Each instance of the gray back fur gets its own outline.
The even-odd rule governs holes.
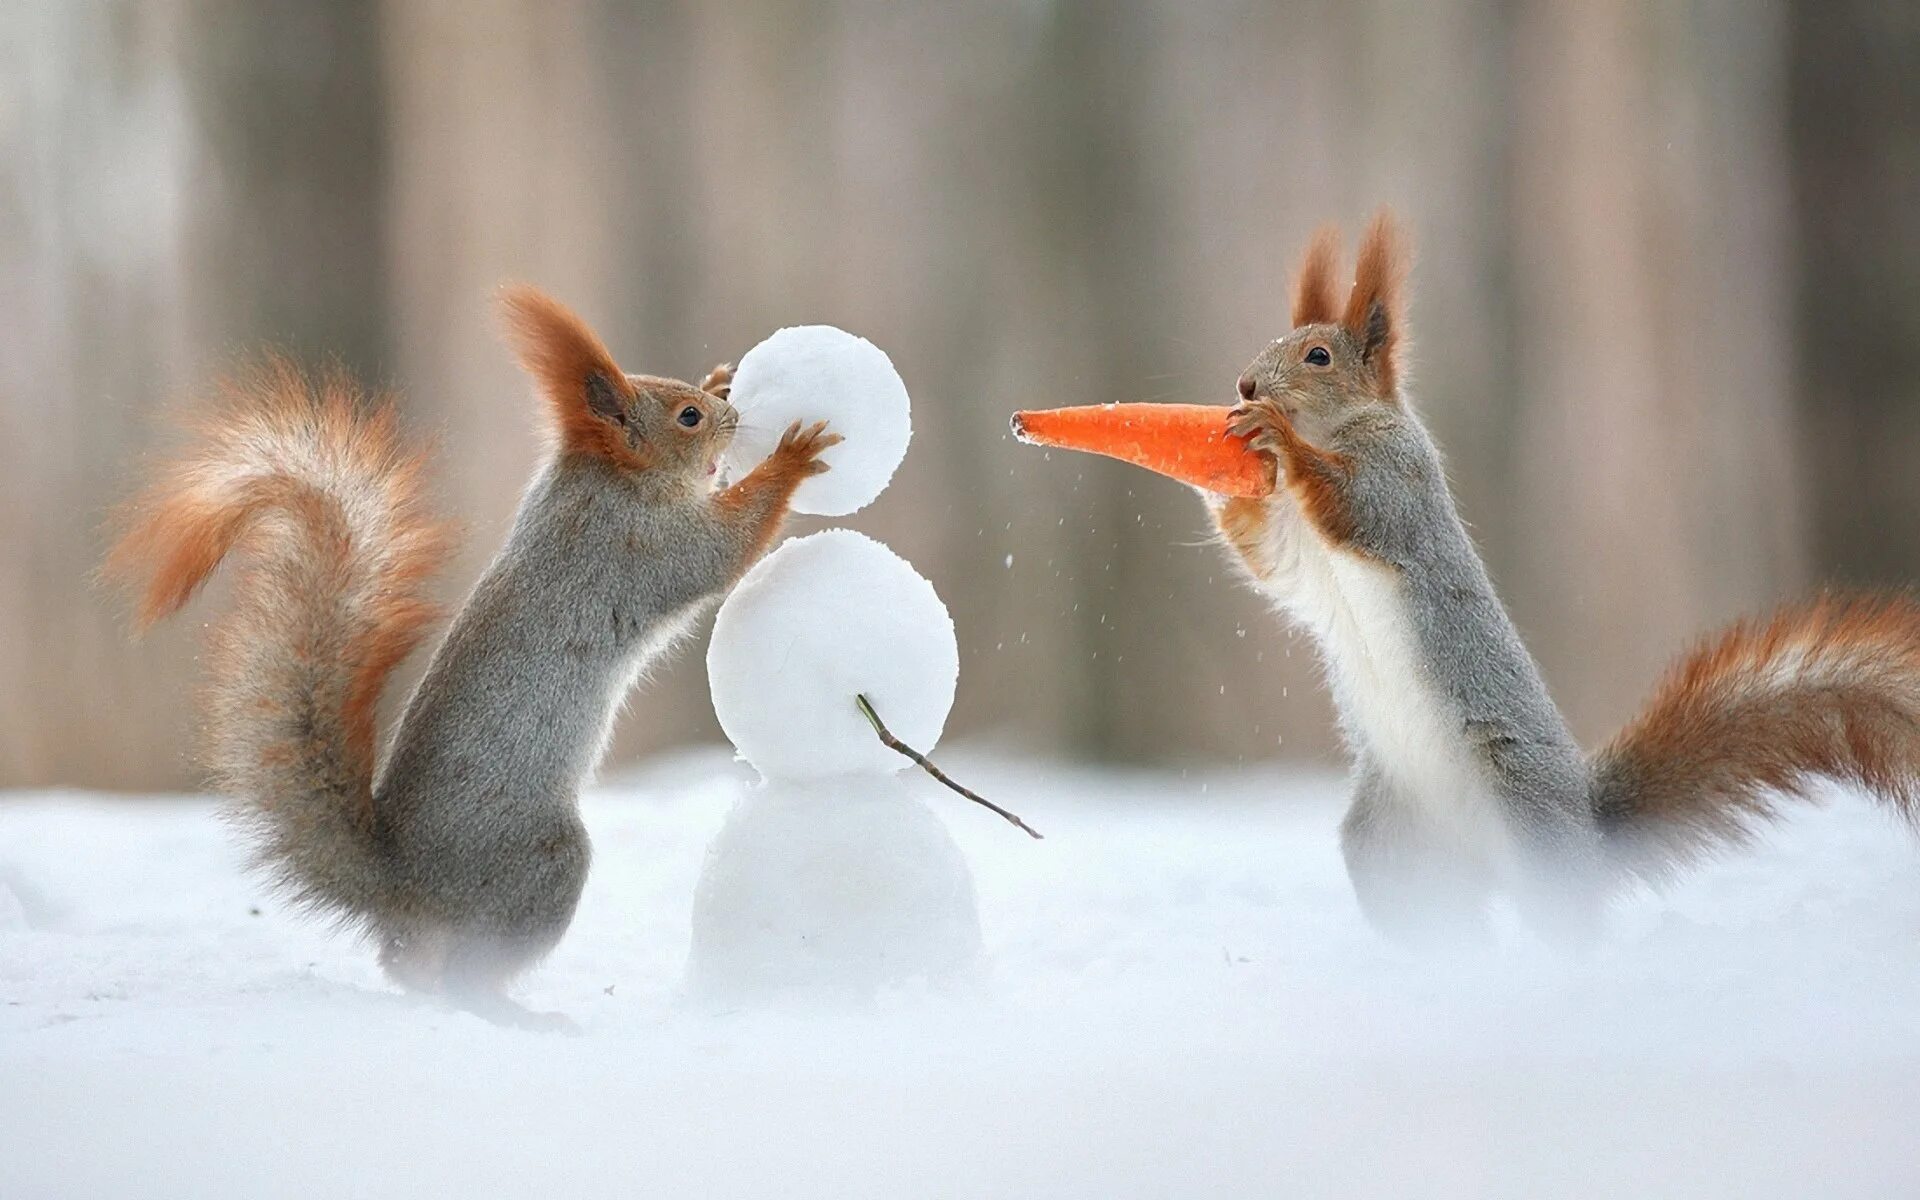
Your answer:
[[[681,635],[737,570],[739,553],[713,524],[709,499],[684,481],[622,471],[598,459],[567,455],[547,466],[529,486],[508,539],[436,651],[403,716],[375,799],[380,831],[406,884],[399,892],[428,910],[402,916],[402,923],[457,929],[506,941],[552,942],[565,930],[584,881],[590,850],[575,808],[577,792],[598,764],[620,702],[648,661]]]
[[[1439,691],[1454,708],[1462,736],[1490,771],[1518,834],[1541,850],[1578,859],[1590,858],[1597,843],[1588,805],[1587,769],[1582,753],[1549,695],[1537,666],[1512,623],[1455,508],[1437,448],[1416,415],[1406,406],[1369,405],[1359,409],[1332,433],[1331,447],[1349,456],[1353,466],[1350,495],[1358,545],[1397,569],[1422,657]]]

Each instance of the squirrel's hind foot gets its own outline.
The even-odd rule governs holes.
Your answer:
[[[390,979],[409,992],[433,998],[498,1026],[578,1036],[582,1029],[564,1013],[533,1011],[506,997],[503,986],[519,970],[521,956],[501,953],[500,948],[453,944],[446,936],[429,933],[386,938],[380,950],[380,964]]]
[[[392,982],[409,992],[432,995],[442,992],[447,956],[447,946],[443,938],[424,935],[402,936],[389,935],[383,939],[379,953],[379,963],[383,971]]]

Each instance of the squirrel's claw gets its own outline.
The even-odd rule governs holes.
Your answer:
[[[844,441],[844,436],[827,432],[827,422],[822,420],[805,427],[797,420],[784,433],[776,450],[776,454],[801,460],[797,469],[806,476],[822,474],[831,468],[817,457],[827,449]]]
[[[1273,399],[1264,397],[1237,404],[1229,410],[1227,431],[1230,435],[1248,439],[1248,445],[1254,449],[1276,449],[1277,431],[1290,427],[1290,422],[1283,409]]]

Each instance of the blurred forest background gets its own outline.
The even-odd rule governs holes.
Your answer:
[[[1416,394],[1447,450],[1465,514],[1579,735],[1596,740],[1628,715],[1664,660],[1703,625],[1837,581],[1898,584],[1920,579],[1920,6],[1908,0],[1108,0],[733,0],[10,0],[0,8],[0,785],[192,786],[194,652],[208,605],[135,646],[120,602],[92,585],[106,518],[182,409],[237,355],[269,342],[399,389],[412,428],[441,442],[440,496],[471,536],[445,591],[457,599],[497,544],[538,450],[528,389],[496,337],[490,297],[505,279],[543,283],[594,321],[627,369],[694,377],[785,324],[831,321],[889,351],[915,396],[916,441],[890,492],[848,522],[887,540],[937,583],[959,624],[963,669],[951,736],[1095,760],[1177,762],[1330,756],[1336,746],[1310,654],[1228,572],[1195,499],[1178,486],[1115,464],[1017,447],[1005,434],[1010,409],[1123,398],[1229,402],[1236,373],[1283,326],[1292,260],[1314,224],[1393,203],[1414,228]],[[639,696],[619,728],[620,757],[718,738],[694,647]]]

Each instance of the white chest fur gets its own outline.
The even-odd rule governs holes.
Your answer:
[[[1472,755],[1459,717],[1432,680],[1423,659],[1396,570],[1326,542],[1292,503],[1276,502],[1269,534],[1273,571],[1259,583],[1316,638],[1346,738],[1388,779],[1393,794],[1418,810],[1423,822],[1490,849],[1506,841],[1488,780]]]

